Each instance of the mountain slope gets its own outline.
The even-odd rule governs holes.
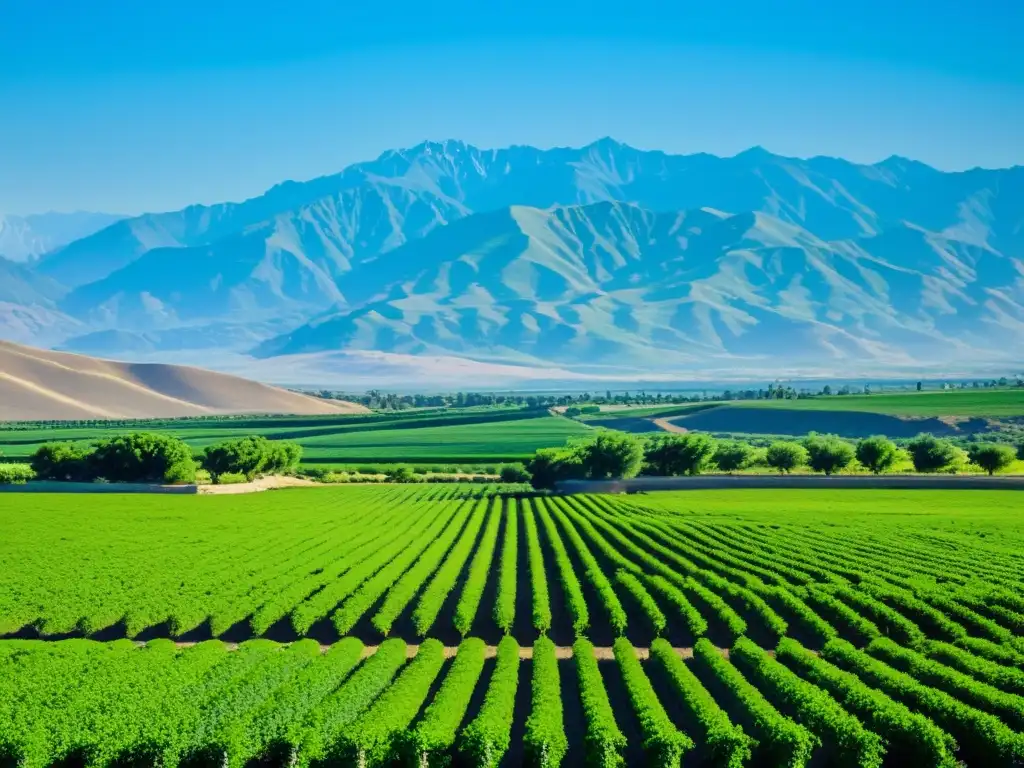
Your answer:
[[[365,408],[351,403],[321,400],[224,374],[184,366],[122,363],[38,349],[0,342],[0,420],[100,419],[153,418],[232,413],[334,414],[364,412]]]
[[[965,359],[999,341],[1019,340],[1024,329],[1024,261],[903,224],[876,236],[830,242],[764,213],[727,214],[710,209],[659,214],[616,202],[543,210],[519,207],[468,217],[389,254],[387,274],[369,264],[354,269],[349,278],[363,291],[355,308],[341,307],[257,348],[257,356],[357,349],[419,354],[457,353],[477,358],[649,368],[772,358],[804,363],[828,358],[903,364],[940,355]]]
[[[124,217],[118,215],[87,212],[49,213],[24,216],[0,216],[0,255],[12,261],[27,261],[94,233]]]
[[[76,338],[63,337],[67,347],[81,349],[247,349],[260,340],[259,354],[340,348],[453,354],[508,361],[640,366],[697,365],[709,355],[718,361],[834,358],[906,365],[960,354],[998,359],[1021,340],[1021,263],[1024,253],[1024,168],[946,173],[899,157],[864,166],[833,158],[786,159],[756,147],[731,158],[643,151],[604,138],[582,148],[484,150],[456,141],[422,143],[308,182],[282,184],[251,200],[126,219],[41,258],[34,271],[70,288],[52,310],[81,324]]]

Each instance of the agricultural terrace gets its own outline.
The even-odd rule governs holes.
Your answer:
[[[0,640],[0,760],[27,767],[71,762],[245,765],[256,758],[280,765],[382,765],[398,757],[420,765],[441,765],[457,754],[467,765],[688,765],[1015,766],[1024,759],[1024,494],[1004,491],[734,491],[567,497],[505,495],[498,488],[396,485],[289,490],[250,497],[13,496],[2,499],[0,630],[10,639]]]

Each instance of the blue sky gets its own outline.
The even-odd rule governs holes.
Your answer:
[[[870,163],[898,153],[947,169],[1024,164],[1024,58],[1015,48],[1024,37],[1024,3],[1013,0],[861,0],[853,2],[734,0],[727,2],[560,2],[552,0],[355,3],[351,0],[286,3],[264,1],[0,0],[0,213],[85,209],[132,213],[249,197],[282,180],[314,177],[424,139],[460,138],[478,145],[580,145],[607,134],[638,147],[731,155],[757,143],[779,153],[800,156],[827,154]]]

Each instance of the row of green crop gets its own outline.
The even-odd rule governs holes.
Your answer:
[[[0,759],[28,767],[74,760],[97,766],[130,763],[245,765],[266,757],[298,765],[324,762],[380,766],[401,755],[420,765],[445,765],[455,750],[472,766],[496,766],[510,750],[520,680],[520,646],[505,636],[488,675],[483,641],[465,639],[447,670],[442,646],[437,640],[425,640],[411,660],[403,640],[387,640],[366,659],[362,643],[349,637],[325,651],[308,639],[284,646],[263,640],[248,641],[234,651],[216,640],[182,649],[166,639],[140,647],[129,641],[0,642]],[[714,767],[737,768],[754,758],[767,765],[805,766],[818,744],[826,745],[838,765],[880,766],[885,755],[901,763],[953,768],[964,756],[970,765],[1012,766],[1024,757],[1024,737],[1018,732],[1022,699],[882,638],[862,652],[843,640],[831,640],[819,656],[789,637],[780,642],[773,657],[744,637],[727,654],[700,638],[689,664],[663,639],[654,640],[646,664],[625,637],[614,642],[615,667],[602,669],[591,644],[582,637],[574,646],[571,667],[561,668],[554,643],[543,637],[532,648],[532,680],[522,748],[528,765],[557,767],[567,756],[564,673],[572,668],[585,721],[581,759],[599,766],[622,766],[626,742],[619,724],[624,717],[636,722],[648,764],[678,767],[683,755],[700,742]],[[628,701],[628,711],[614,711],[606,687],[610,674],[619,677]],[[977,663],[954,646],[932,643],[928,650],[965,663]],[[681,708],[688,733],[680,730],[665,702]],[[487,678],[479,712],[469,712],[474,693]],[[751,730],[746,734],[725,711],[736,712]],[[654,679],[660,680],[667,693],[656,693]]]

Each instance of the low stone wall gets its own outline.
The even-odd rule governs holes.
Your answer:
[[[829,477],[822,475],[702,475],[690,477],[639,477],[626,480],[575,480],[558,482],[557,491],[564,493],[624,493],[640,491],[671,490],[768,489],[951,489],[1024,490],[1024,476],[905,475],[838,475]]]

